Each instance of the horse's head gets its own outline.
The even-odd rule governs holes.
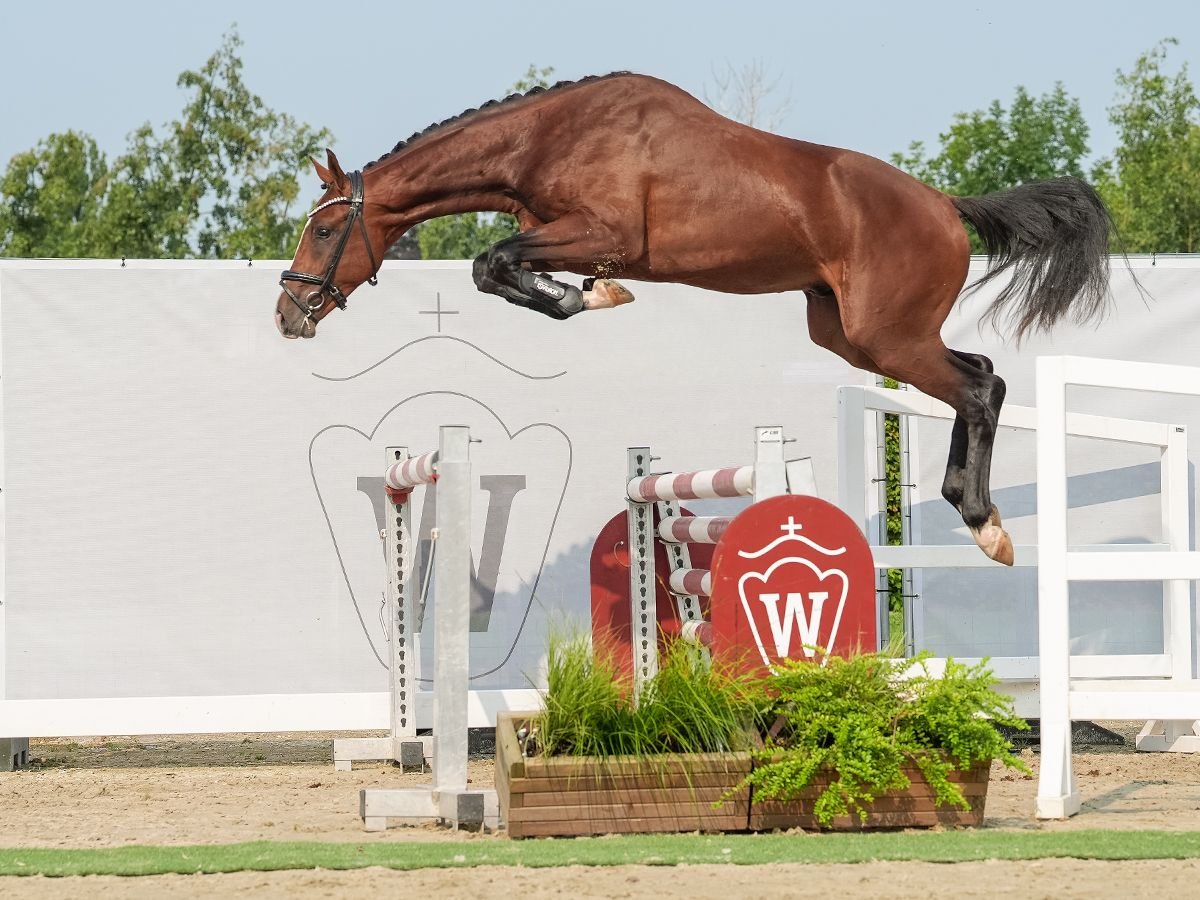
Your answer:
[[[363,177],[360,172],[344,173],[332,151],[327,151],[327,167],[312,161],[326,191],[317,206],[311,211],[290,270],[282,272],[275,319],[281,333],[286,338],[315,337],[317,323],[335,307],[345,309],[348,294],[364,282],[375,284],[379,257],[373,243],[383,244],[381,225],[369,226],[365,219]]]

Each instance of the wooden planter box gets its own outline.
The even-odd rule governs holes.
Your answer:
[[[774,801],[753,802],[750,811],[749,828],[754,831],[792,828],[841,831],[892,828],[920,828],[940,825],[977,826],[982,825],[991,764],[984,763],[965,771],[951,772],[950,780],[959,784],[966,800],[972,806],[969,811],[953,806],[937,807],[935,791],[925,780],[920,770],[914,767],[906,768],[905,773],[911,783],[907,790],[886,792],[877,797],[870,808],[865,823],[856,815],[836,817],[829,826],[820,826],[813,812],[815,800],[829,783],[828,777],[819,777],[795,799],[784,802]]]
[[[752,803],[746,788],[715,809],[712,804],[731,790],[751,771],[753,763],[749,753],[701,754],[647,758],[523,757],[516,735],[517,728],[532,716],[528,713],[500,713],[497,723],[495,784],[502,816],[511,837],[572,836],[617,833],[749,831],[796,828],[819,830],[812,806],[825,783],[812,784],[796,801]],[[906,772],[913,783],[908,790],[880,795],[864,824],[855,816],[835,819],[829,830],[975,825],[982,824],[990,766],[985,764],[953,775],[973,809],[969,812],[953,807],[935,808],[933,791],[917,769]]]
[[[529,719],[530,714],[501,713],[497,722],[495,779],[501,814],[511,837],[574,836],[598,834],[746,830],[749,816],[749,790],[744,790],[714,810],[713,803],[739,783],[752,770],[749,753],[683,755],[648,758],[523,757],[515,734],[518,726]]]

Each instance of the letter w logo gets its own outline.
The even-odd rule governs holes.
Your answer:
[[[809,592],[808,596],[811,603],[811,615],[806,610],[803,592],[787,592],[782,616],[780,610],[780,593],[762,593],[758,598],[763,604],[774,643],[776,656],[780,658],[791,657],[791,640],[794,630],[798,631],[801,645],[806,656],[812,658],[815,654],[815,646],[819,644],[820,623],[823,607],[830,595],[827,591]]]
[[[527,487],[524,474],[480,476],[479,487],[489,495],[478,571],[472,553],[471,572],[470,627],[471,632],[488,632],[514,497]],[[412,574],[414,590],[421,591],[430,573],[433,524],[436,520],[436,490],[426,489],[417,531],[417,542]],[[371,498],[379,530],[384,528],[384,501],[383,478],[359,476],[357,488]],[[417,631],[422,627],[423,607],[418,617]]]

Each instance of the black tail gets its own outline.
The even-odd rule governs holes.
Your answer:
[[[973,198],[951,198],[961,218],[974,227],[986,249],[992,267],[967,289],[971,292],[1011,269],[1012,276],[989,307],[986,317],[998,327],[1002,318],[1014,323],[1018,340],[1031,330],[1047,330],[1068,313],[1080,324],[1103,316],[1108,306],[1110,215],[1093,187],[1075,177],[1062,177]]]

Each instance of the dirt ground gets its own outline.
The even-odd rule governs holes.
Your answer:
[[[398,828],[379,833],[363,832],[357,811],[359,789],[421,783],[427,776],[402,774],[381,764],[363,765],[346,774],[332,770],[330,735],[227,735],[202,738],[107,738],[75,743],[39,741],[30,746],[35,765],[25,772],[0,773],[0,847],[110,847],[138,843],[171,844],[229,843],[253,840],[387,842],[440,841],[503,841],[505,836],[456,834],[433,828]],[[436,890],[452,897],[501,886],[526,898],[565,894],[583,897],[657,896],[726,897],[733,882],[768,898],[832,891],[851,896],[1016,896],[1097,896],[1194,885],[1200,876],[1200,860],[1115,863],[1069,860],[956,864],[878,863],[848,866],[691,867],[683,877],[678,870],[649,867],[582,868],[545,870],[498,868],[396,872],[380,869],[140,878],[86,878],[86,892],[97,897],[176,897],[225,894],[248,889],[263,897],[324,897],[388,887]],[[1124,746],[1081,748],[1076,757],[1076,772],[1084,804],[1082,813],[1064,822],[1038,822],[1032,814],[1037,781],[996,768],[989,790],[985,828],[1067,830],[1090,828],[1200,830],[1200,759],[1188,755],[1135,753],[1131,741],[1141,723],[1103,723],[1126,738]],[[0,880],[0,896],[58,898],[78,896],[85,886],[80,879],[13,878]],[[471,782],[491,785],[492,761],[482,758],[471,763]],[[1026,749],[1022,754],[1036,772],[1037,755]]]

